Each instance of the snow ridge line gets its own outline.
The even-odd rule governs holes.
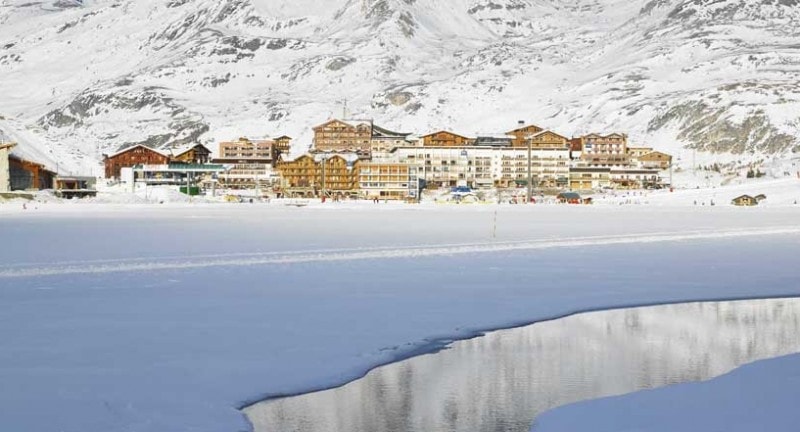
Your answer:
[[[298,252],[281,254],[277,252],[257,254],[239,254],[221,255],[215,259],[213,255],[192,257],[187,260],[175,261],[154,261],[147,262],[137,258],[127,261],[97,261],[96,264],[72,265],[41,266],[0,270],[0,278],[13,278],[78,274],[99,274],[144,271],[173,270],[218,267],[242,267],[272,264],[294,264],[299,263],[349,261],[356,260],[409,258],[452,255],[560,248],[630,244],[637,244],[751,237],[769,235],[793,235],[800,234],[800,226],[758,229],[696,232],[678,233],[660,233],[619,236],[604,236],[490,243],[370,249],[347,249]]]

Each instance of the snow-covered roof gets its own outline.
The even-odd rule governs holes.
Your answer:
[[[180,146],[172,148],[170,150],[173,156],[178,156],[191,150],[199,146],[204,148],[209,151],[212,151],[208,147],[202,144],[198,143],[194,143],[192,144],[187,144]]]
[[[406,138],[412,134],[410,133],[396,132],[381,127],[373,124],[373,138]]]
[[[544,129],[536,125],[530,124],[524,124],[522,125],[518,125],[518,127],[510,131],[509,132],[509,133],[514,132],[523,131],[532,127],[535,128],[540,129]]]
[[[550,130],[542,130],[542,131],[526,136],[527,139],[530,139],[538,137],[548,133],[559,137],[568,140],[570,139]]]
[[[136,148],[140,147],[145,148],[152,151],[162,155],[170,158],[171,154],[162,150],[155,149],[141,144],[136,144],[136,145],[128,147],[121,149],[114,153],[108,155],[108,158],[112,158]]]
[[[433,136],[438,134],[443,133],[467,139],[471,139],[471,138],[464,135],[459,134],[446,130],[438,130],[440,131],[433,132],[422,136],[422,138]]]

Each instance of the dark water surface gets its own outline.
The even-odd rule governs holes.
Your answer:
[[[449,349],[381,367],[362,378],[339,388],[293,397],[262,402],[246,408],[245,412],[257,432],[428,432],[479,431],[528,432],[540,413],[555,407],[578,401],[616,395],[678,383],[711,379],[748,362],[800,352],[800,299],[771,299],[746,301],[695,303],[603,311],[581,314],[519,328],[488,333],[482,337],[453,343]]]

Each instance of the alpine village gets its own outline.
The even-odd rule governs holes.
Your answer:
[[[324,200],[364,199],[378,201],[399,200],[417,203],[425,190],[449,190],[458,202],[482,199],[482,191],[493,190],[500,198],[505,193],[509,202],[535,202],[537,196],[551,196],[566,203],[591,203],[591,198],[581,198],[581,193],[610,189],[658,189],[671,186],[672,156],[649,147],[631,146],[625,133],[593,134],[570,138],[523,121],[507,132],[473,137],[445,130],[420,135],[393,131],[374,124],[372,120],[350,120],[332,119],[313,128],[313,141],[309,151],[298,157],[290,158],[291,138],[283,135],[272,139],[251,139],[244,137],[219,143],[216,154],[204,144],[193,144],[162,151],[139,144],[103,156],[106,181],[131,188],[172,184],[188,195],[224,193],[231,200],[242,200],[243,194],[234,191],[249,190],[252,198],[315,198]],[[63,176],[40,164],[14,155],[15,143],[0,143],[0,192],[52,188],[56,195],[69,198],[96,195],[96,178],[89,176]]]

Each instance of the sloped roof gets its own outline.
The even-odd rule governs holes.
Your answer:
[[[356,127],[362,124],[366,124],[372,127],[374,127],[371,120],[356,120],[358,119],[349,120],[331,119],[326,122],[312,128],[312,130],[316,130],[324,127],[333,123],[340,123],[352,127]]]
[[[663,156],[671,158],[672,156],[669,154],[657,151],[652,151],[647,153],[640,156],[639,155],[639,159],[641,159],[654,156],[657,157]]]
[[[406,139],[411,133],[396,132],[381,127],[373,124],[373,136],[382,137],[394,137]]]
[[[550,130],[543,130],[541,131],[536,133],[529,136],[528,138],[530,139],[538,137],[548,133],[554,135],[567,141],[569,141],[569,138],[563,136]]]
[[[136,145],[128,147],[121,149],[116,152],[112,154],[107,155],[108,158],[112,158],[129,151],[140,147],[144,148],[162,155],[166,157],[170,157],[171,155],[165,151],[156,149],[146,146],[142,144],[136,144]]]
[[[597,133],[590,133],[586,135],[585,135],[581,138],[602,138],[602,139],[614,137],[626,138],[627,136],[626,134],[614,132],[606,135],[604,135]]]
[[[201,147],[210,152],[212,151],[209,148],[202,144],[198,143],[188,144],[177,147],[170,149],[173,156],[179,156],[197,147]]]
[[[534,128],[542,130],[544,130],[545,129],[541,127],[536,125],[530,124],[522,126],[521,126],[514,129],[508,132],[509,133],[524,131],[525,129]]]
[[[443,133],[459,137],[466,139],[472,139],[468,137],[463,135],[457,134],[453,132],[445,130],[440,130],[435,132],[427,134],[422,136],[422,138],[433,136],[438,134]]]

